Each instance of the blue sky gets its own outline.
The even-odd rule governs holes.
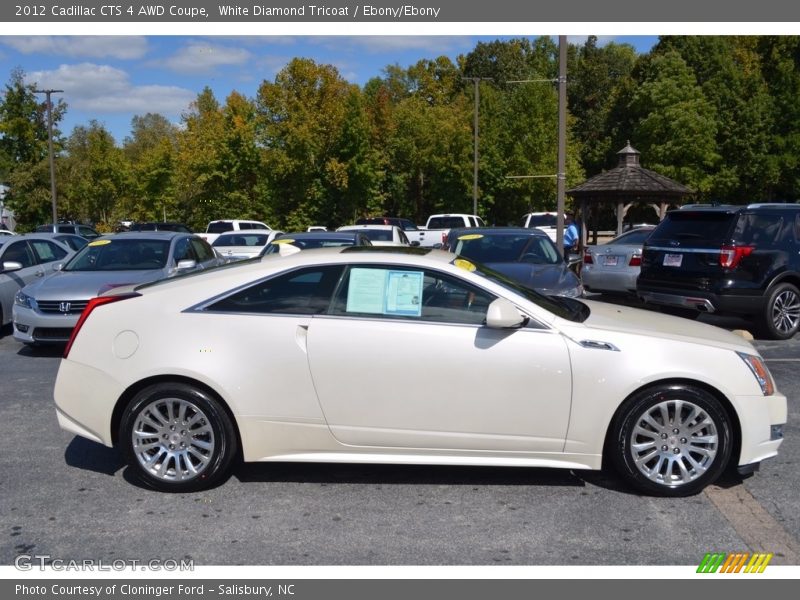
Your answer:
[[[28,81],[42,87],[65,90],[59,96],[68,103],[68,111],[61,125],[62,133],[69,134],[76,125],[86,125],[92,118],[104,124],[119,143],[130,133],[131,117],[157,111],[177,124],[181,115],[207,84],[221,102],[234,89],[251,98],[262,80],[271,80],[293,57],[304,57],[335,66],[346,80],[360,85],[381,74],[386,65],[397,64],[405,68],[421,59],[446,55],[453,59],[471,50],[477,42],[511,38],[507,36],[450,35],[440,36],[189,36],[0,36],[0,68],[4,74],[3,89],[13,68],[22,68]],[[598,36],[600,45],[612,41],[630,43],[640,52],[647,52],[658,39],[654,36],[607,36]],[[572,43],[582,43],[586,37],[570,37]]]

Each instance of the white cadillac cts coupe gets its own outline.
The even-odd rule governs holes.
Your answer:
[[[223,481],[238,456],[246,460],[520,466],[598,469],[608,460],[634,486],[647,493],[676,497],[696,493],[730,467],[746,473],[777,453],[787,416],[786,398],[777,392],[764,362],[749,343],[725,330],[687,320],[608,304],[540,296],[494,272],[445,252],[430,249],[353,247],[308,251],[285,257],[273,256],[182,278],[113,291],[92,301],[81,317],[60,366],[54,394],[61,427],[107,446],[119,446],[133,470],[148,485],[171,493],[198,490]]]

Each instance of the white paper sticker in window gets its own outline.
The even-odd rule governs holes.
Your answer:
[[[346,310],[348,312],[375,314],[383,314],[387,274],[387,270],[379,269],[352,268],[350,272]]]
[[[421,303],[423,280],[423,272],[395,271],[388,271],[386,308],[385,313],[389,315],[416,316],[421,316]]]

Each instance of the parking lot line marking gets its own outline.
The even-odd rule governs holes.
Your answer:
[[[771,553],[775,556],[771,564],[782,565],[797,565],[800,558],[800,543],[776,521],[742,484],[726,488],[715,485],[708,486],[703,492],[753,552]]]

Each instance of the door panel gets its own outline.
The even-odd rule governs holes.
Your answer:
[[[571,371],[565,342],[559,334],[548,330],[494,330],[481,325],[457,325],[384,319],[314,316],[307,339],[312,378],[325,416],[333,435],[345,445],[433,449],[561,452],[564,444],[571,402]]]

